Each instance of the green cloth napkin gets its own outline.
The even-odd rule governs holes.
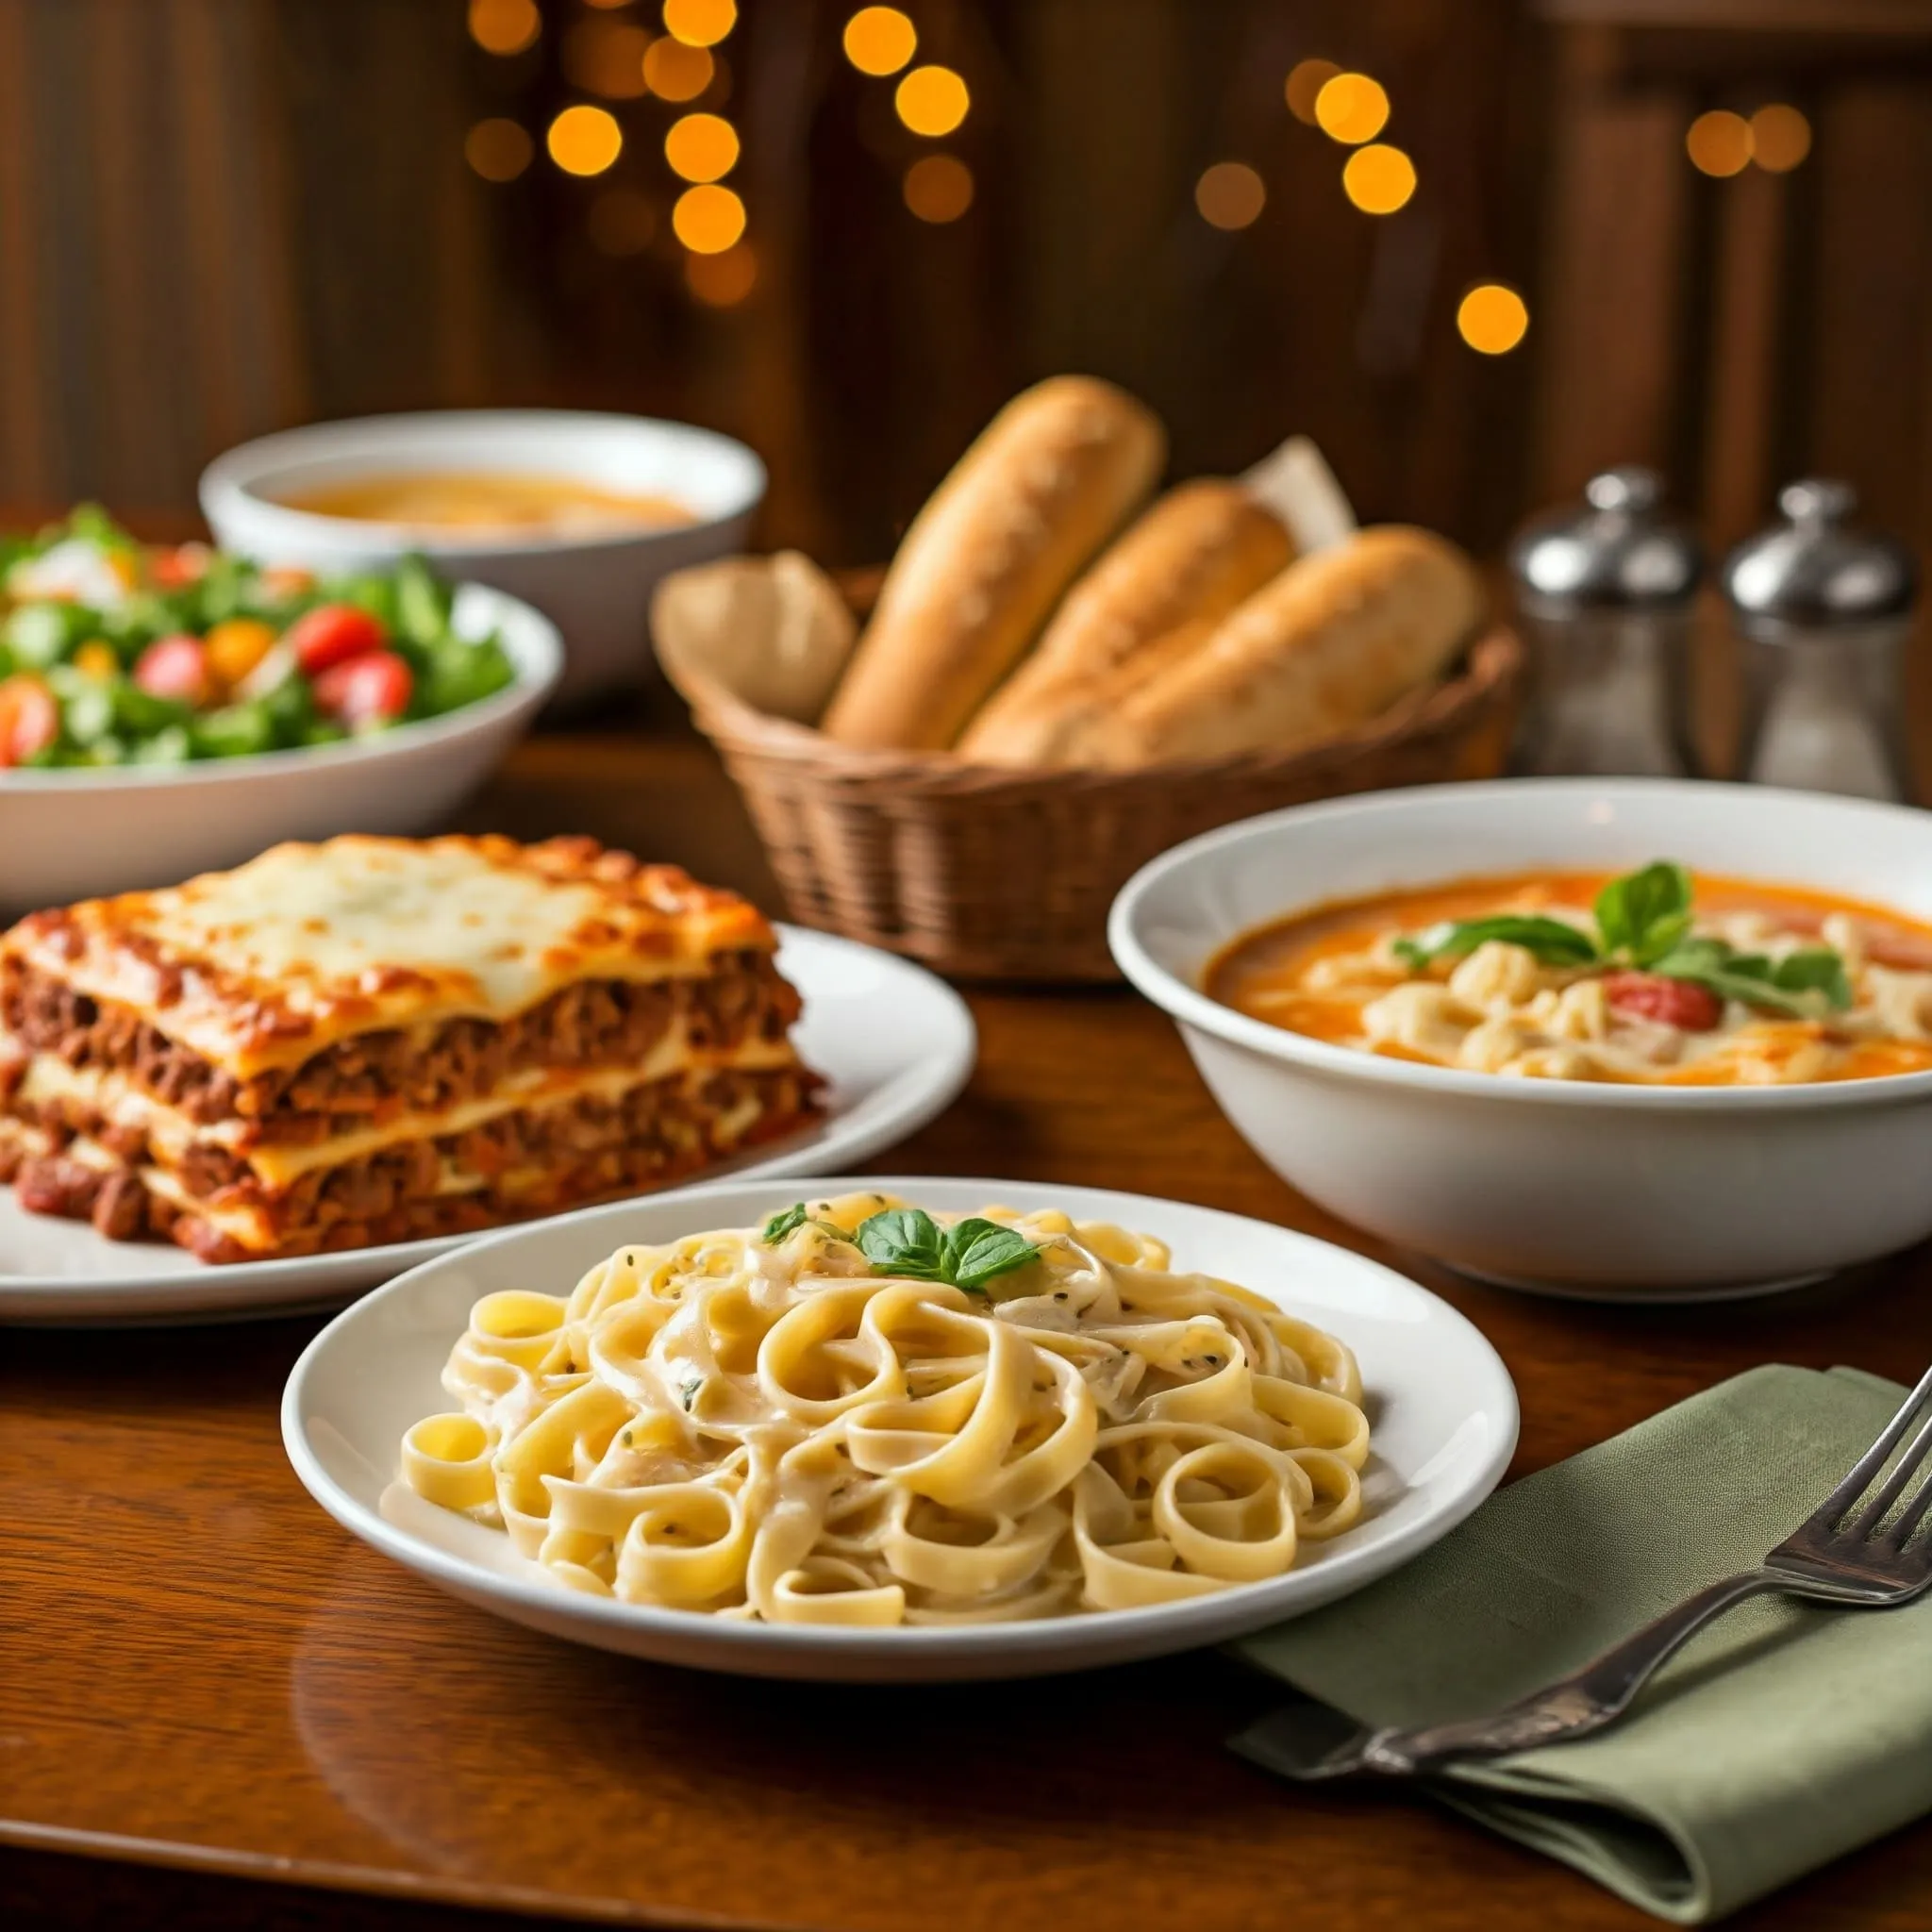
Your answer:
[[[1704,1585],[1754,1564],[1817,1507],[1896,1409],[1904,1391],[1866,1373],[1771,1365],[1713,1388],[1606,1442],[1501,1491],[1467,1522],[1401,1572],[1326,1609],[1259,1634],[1234,1648],[1250,1662],[1360,1722],[1408,1726],[1493,1711],[1570,1671]],[[1448,1768],[1424,1788],[1501,1833],[1565,1861],[1651,1913],[1685,1924],[1713,1919],[1932,1808],[1932,1597],[1895,1610],[1834,1611],[1769,1596],[1735,1607],[1660,1671],[1624,1719],[1595,1736]],[[1270,1766],[1267,1721],[1232,1741],[1239,1752]]]

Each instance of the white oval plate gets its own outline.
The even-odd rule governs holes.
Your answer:
[[[804,997],[804,1013],[794,1035],[804,1058],[828,1079],[827,1113],[816,1125],[720,1169],[735,1174],[811,1174],[850,1166],[893,1145],[943,1110],[966,1083],[975,1058],[977,1035],[960,997],[926,970],[858,941],[783,925],[778,964]],[[476,1238],[450,1237],[291,1259],[209,1266],[171,1244],[109,1241],[85,1223],[26,1213],[10,1189],[0,1186],[0,1321],[63,1324],[225,1319],[338,1306],[375,1284]]]
[[[1486,1339],[1461,1314],[1411,1281],[1353,1252],[1245,1217],[1135,1194],[1016,1181],[866,1177],[711,1183],[510,1230],[415,1269],[336,1317],[307,1348],[291,1374],[282,1403],[283,1441],[299,1478],[325,1508],[356,1536],[466,1602],[554,1636],[661,1662],[767,1677],[880,1683],[1013,1677],[1109,1664],[1230,1640],[1328,1603],[1394,1569],[1459,1524],[1497,1484],[1515,1445],[1519,1409],[1508,1373]],[[1373,1432],[1364,1520],[1278,1578],[1163,1607],[982,1626],[847,1629],[741,1623],[591,1597],[554,1584],[498,1532],[426,1503],[396,1480],[400,1439],[410,1423],[448,1406],[438,1378],[476,1297],[506,1286],[565,1293],[590,1266],[626,1242],[661,1242],[702,1228],[750,1225],[802,1196],[864,1189],[889,1191],[938,1210],[1050,1207],[1153,1234],[1170,1244],[1176,1266],[1241,1282],[1339,1335],[1358,1354]]]

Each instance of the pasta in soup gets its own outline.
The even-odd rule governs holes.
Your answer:
[[[1244,935],[1209,964],[1204,990],[1241,1012],[1297,1033],[1374,1054],[1503,1075],[1685,1086],[1775,1085],[1874,1077],[1932,1069],[1932,927],[1877,907],[1809,890],[1733,878],[1691,877],[1682,867],[1662,860],[1627,874],[1550,872],[1481,879],[1330,905]]]
[[[796,1205],[759,1229],[710,1230],[661,1247],[628,1246],[591,1269],[570,1294],[499,1292],[478,1301],[442,1378],[460,1409],[415,1424],[402,1442],[403,1480],[429,1500],[500,1528],[557,1583],[631,1603],[778,1623],[886,1625],[988,1622],[1168,1603],[1285,1574],[1304,1547],[1357,1521],[1370,1433],[1355,1358],[1343,1344],[1241,1287],[1174,1269],[1155,1239],[1047,1211],[939,1218],[879,1195]]]

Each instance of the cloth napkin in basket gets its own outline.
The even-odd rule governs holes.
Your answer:
[[[1820,1504],[1897,1408],[1903,1391],[1856,1369],[1822,1373],[1774,1364],[1747,1372],[1570,1459],[1502,1490],[1465,1524],[1401,1572],[1327,1609],[1261,1633],[1236,1647],[1248,1661],[1360,1722],[1405,1726],[1491,1712],[1562,1675],[1702,1586],[1754,1564]],[[1932,1808],[1932,1597],[1897,1609],[1837,1611],[1768,1596],[1734,1608],[1662,1669],[1622,1720],[1592,1737],[1449,1768],[1426,1787],[1445,1802],[1511,1838],[1567,1862],[1641,1907],[1681,1924],[1707,1922]],[[1270,1766],[1270,1724],[1264,1719],[1233,1741],[1245,1757]]]

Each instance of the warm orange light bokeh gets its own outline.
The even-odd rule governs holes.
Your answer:
[[[1506,354],[1522,342],[1530,321],[1525,302],[1517,291],[1502,284],[1485,282],[1469,290],[1458,306],[1457,320],[1457,330],[1465,343],[1480,353],[1492,356]]]
[[[714,182],[730,172],[740,157],[740,138],[730,123],[713,113],[694,113],[680,117],[666,133],[664,153],[673,171],[687,181],[697,183]]]
[[[1339,73],[1325,82],[1316,95],[1314,109],[1317,125],[1336,142],[1353,146],[1372,141],[1389,122],[1391,108],[1386,90],[1370,76],[1356,73]]]
[[[930,64],[915,68],[898,84],[894,98],[896,110],[903,124],[915,134],[936,138],[952,133],[965,120],[970,105],[970,94],[962,76],[943,65]]]
[[[502,183],[515,178],[526,169],[534,155],[534,143],[528,132],[513,120],[491,117],[476,124],[469,130],[464,146],[465,158],[474,172],[486,180]]]
[[[1790,172],[1806,159],[1813,142],[1810,124],[1801,109],[1788,104],[1772,103],[1755,111],[1749,124],[1754,158],[1759,166],[1774,174]]]
[[[748,243],[741,242],[716,254],[691,254],[685,261],[685,281],[692,293],[709,306],[723,308],[734,306],[744,300],[756,284],[758,269],[756,255]]]
[[[907,169],[902,185],[906,206],[917,218],[929,224],[943,225],[959,219],[971,208],[974,193],[974,180],[969,166],[951,154],[933,154],[919,158]]]
[[[1407,204],[1416,191],[1417,175],[1412,160],[1402,149],[1390,144],[1376,143],[1357,149],[1343,168],[1343,188],[1350,201],[1362,211],[1379,216],[1392,213]]]
[[[685,44],[697,47],[708,47],[723,40],[731,32],[737,18],[736,0],[663,0],[662,16],[667,32]]]
[[[617,258],[642,254],[656,237],[658,211],[649,197],[637,190],[618,188],[604,191],[591,204],[586,214],[586,230],[591,243],[601,253]]]
[[[642,66],[654,37],[642,27],[612,21],[590,20],[576,23],[565,33],[560,49],[564,75],[575,86],[610,99],[631,99],[648,92]]]
[[[560,169],[575,175],[591,176],[606,172],[615,161],[622,151],[623,136],[615,118],[605,108],[577,104],[563,110],[550,124],[546,142],[551,158]]]
[[[666,101],[677,103],[695,99],[710,86],[716,70],[713,56],[705,48],[691,46],[668,35],[653,42],[643,57],[643,75],[650,91]]]
[[[507,57],[520,53],[531,45],[541,34],[541,19],[534,0],[470,0],[468,14],[469,32],[476,44],[491,54]]]
[[[1198,178],[1194,191],[1197,208],[1204,219],[1217,228],[1235,231],[1248,226],[1257,219],[1265,205],[1267,190],[1258,173],[1245,163],[1225,160],[1209,166]]]
[[[1718,109],[1700,114],[1691,124],[1686,135],[1686,150],[1693,165],[1702,173],[1716,177],[1729,177],[1741,172],[1751,161],[1754,144],[1751,125],[1741,116],[1729,110]]]
[[[917,47],[917,31],[911,20],[900,9],[887,6],[869,6],[861,8],[847,21],[841,40],[846,58],[857,70],[875,77],[896,74],[909,62]]]
[[[695,254],[720,254],[733,246],[742,237],[746,224],[745,205],[732,190],[719,185],[706,184],[690,188],[680,195],[673,210],[673,228],[679,241]]]
[[[1285,87],[1285,94],[1288,107],[1297,119],[1310,125],[1317,125],[1316,101],[1323,88],[1341,72],[1337,62],[1317,58],[1301,60],[1289,74]]]

